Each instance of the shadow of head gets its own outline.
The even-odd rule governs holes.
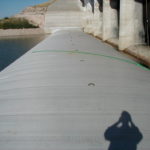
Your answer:
[[[121,124],[122,122],[122,126],[126,126],[130,125],[131,119],[131,117],[129,113],[125,111],[123,111],[119,120],[120,122]]]
[[[141,141],[143,137],[141,132],[140,132],[138,128],[133,122],[131,116],[127,111],[123,111],[118,121],[111,126],[107,128],[104,134],[105,139],[109,141],[110,143],[108,150],[137,150],[137,144]]]

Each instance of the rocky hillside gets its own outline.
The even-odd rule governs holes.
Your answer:
[[[28,21],[35,25],[37,25],[41,28],[43,28],[44,24],[45,13],[46,13],[48,6],[52,4],[55,0],[53,0],[37,5],[28,7],[25,9],[20,13],[14,16],[17,17],[26,18]]]

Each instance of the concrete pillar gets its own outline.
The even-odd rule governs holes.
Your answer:
[[[84,30],[85,32],[90,33],[96,36],[101,37],[102,33],[102,12],[100,12],[99,7],[99,0],[86,0],[84,1],[85,7],[83,8],[84,14],[83,21],[82,26],[83,24]]]
[[[84,23],[85,21],[84,27],[85,25],[84,29],[84,32],[91,33],[93,32],[91,32],[92,30],[92,26],[93,14],[91,4],[88,2],[86,5],[86,9],[85,13],[86,12],[85,16],[85,20]]]
[[[112,8],[110,5],[110,0],[103,0],[103,30],[102,28],[103,32],[103,39],[104,41],[112,38],[117,38],[118,36],[118,12],[117,10]]]
[[[122,50],[123,50],[133,45],[142,44],[144,43],[144,33],[143,16],[143,7],[142,3],[138,2],[134,0],[121,0],[120,3],[120,24],[119,41],[119,49]]]
[[[83,7],[82,8],[82,27],[85,28],[87,20],[87,11],[85,6]]]
[[[98,37],[102,37],[102,13],[99,9],[99,5],[98,0],[95,0],[94,3],[94,11],[93,26],[93,34]]]

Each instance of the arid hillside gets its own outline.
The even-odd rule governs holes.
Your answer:
[[[45,20],[45,14],[49,5],[50,5],[57,0],[51,0],[49,1],[38,5],[32,6],[30,6],[26,8],[20,13],[14,16],[17,17],[21,18],[19,17],[24,18],[25,18],[35,25],[37,25],[41,28],[43,28]]]

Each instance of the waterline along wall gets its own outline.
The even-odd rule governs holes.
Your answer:
[[[83,10],[83,23],[84,31],[88,33],[90,33],[102,39],[118,46],[119,50],[123,50],[122,51],[131,46],[138,45],[149,45],[149,37],[150,21],[149,23],[150,17],[149,11],[150,6],[150,2],[146,0],[143,1],[139,0],[81,0],[82,3],[84,7]]]

